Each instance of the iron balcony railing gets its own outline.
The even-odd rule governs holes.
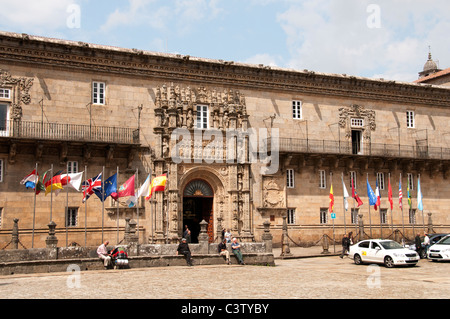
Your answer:
[[[6,137],[28,139],[55,140],[62,141],[102,142],[108,143],[129,144],[139,144],[139,129],[131,128],[82,125],[72,124],[50,123],[11,120],[0,124],[0,137]]]
[[[308,139],[290,138],[279,138],[279,153],[313,153],[369,156],[407,158],[438,159],[446,160],[450,160],[450,148],[440,147],[407,145],[380,143],[363,143],[361,147],[349,141],[321,140]],[[268,150],[270,150],[270,140],[266,140]]]

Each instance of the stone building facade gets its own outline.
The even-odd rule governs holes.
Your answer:
[[[201,219],[207,222],[210,242],[217,241],[225,227],[243,241],[261,241],[264,222],[270,221],[275,246],[281,239],[283,222],[287,222],[289,237],[296,243],[315,243],[325,234],[338,236],[355,229],[358,222],[364,222],[366,236],[391,236],[394,228],[410,239],[432,219],[434,232],[449,232],[450,221],[445,208],[450,204],[448,178],[450,155],[448,121],[450,117],[450,90],[445,87],[360,78],[352,76],[281,69],[271,67],[125,49],[4,32],[0,32],[0,106],[3,125],[0,138],[1,181],[0,186],[0,205],[1,211],[0,248],[7,246],[15,219],[19,219],[20,237],[24,247],[43,247],[48,233],[48,223],[55,222],[59,245],[97,245],[102,239],[120,242],[128,219],[137,220],[140,243],[175,243],[181,238],[185,224],[190,227],[195,242]],[[118,172],[119,186],[136,173],[136,189],[149,175],[153,178],[164,173],[168,174],[166,192],[155,192],[150,201],[141,198],[136,208],[128,208],[125,197],[116,202],[109,198],[103,204],[95,195],[82,204],[82,193],[66,188],[58,194],[35,195],[19,182],[37,166],[40,174],[49,169],[85,172],[84,179],[91,178],[102,172],[104,179]],[[380,182],[381,205],[377,212],[367,204],[366,180],[374,188],[376,179]],[[343,181],[351,195],[351,177],[364,205],[358,208],[350,197],[348,210],[344,210]],[[417,183],[420,178],[425,210],[417,211]],[[331,184],[335,199],[333,220],[328,210]],[[398,193],[400,177],[403,191],[403,212],[398,206]],[[394,206],[391,212],[388,200],[389,180],[393,191]],[[406,201],[408,185],[412,199],[411,212]]]

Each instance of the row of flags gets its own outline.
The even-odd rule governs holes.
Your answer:
[[[103,177],[101,173],[94,177],[83,181],[83,176],[84,172],[71,174],[63,173],[63,171],[59,171],[50,178],[49,173],[50,169],[40,176],[36,170],[24,177],[20,183],[28,189],[33,189],[38,196],[42,191],[47,195],[52,192],[57,196],[64,187],[70,187],[78,191],[82,190],[83,194],[82,202],[84,203],[94,194],[103,202],[110,196],[116,201],[122,197],[129,197],[126,202],[129,207],[134,207],[140,197],[145,197],[146,200],[149,200],[154,192],[159,191],[164,191],[167,181],[167,174],[160,175],[151,180],[150,174],[136,192],[135,185],[135,174],[118,188],[117,185],[117,173],[109,177],[102,183]]]
[[[378,180],[376,180],[376,188],[374,192],[369,183],[367,178],[367,190],[369,201],[369,206],[374,206],[374,209],[377,210],[381,203],[381,196],[378,184]],[[423,210],[423,196],[421,191],[420,180],[420,176],[418,180],[417,202],[418,202],[417,206],[418,210]],[[352,198],[356,201],[357,207],[359,207],[364,204],[359,197],[354,187],[352,178],[351,182],[352,186]],[[344,182],[342,178],[343,193],[344,201],[344,205],[346,212],[348,209],[348,201],[349,195]],[[334,208],[334,199],[333,186],[331,185],[329,198],[330,198],[329,208],[329,212],[332,213]],[[390,180],[389,178],[388,187],[388,198],[390,205],[391,211],[393,208],[393,195]],[[399,184],[399,206],[401,210],[403,207],[403,197],[401,181],[400,179]],[[409,184],[407,188],[408,204],[410,208],[412,204],[411,199]]]

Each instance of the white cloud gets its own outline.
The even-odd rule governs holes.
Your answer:
[[[7,27],[9,30],[4,31],[19,32],[24,32],[38,35],[49,32],[54,32],[63,28],[69,28],[67,21],[71,14],[68,10],[72,4],[77,4],[78,0],[60,0],[56,1],[52,0],[42,0],[38,1],[32,0],[8,1],[0,0],[0,24],[3,28]]]
[[[388,78],[399,76],[396,80],[414,81],[427,58],[427,46],[431,44],[434,58],[441,58],[441,68],[450,50],[448,38],[450,31],[450,23],[446,15],[450,10],[450,2],[441,0],[424,2],[419,0],[401,1],[379,1],[380,28],[371,28],[367,21],[374,12],[366,10],[373,1],[367,0],[348,0],[344,1],[326,0],[307,0],[296,4],[291,4],[289,9],[278,15],[278,20],[286,35],[286,43],[291,58],[287,66],[299,69],[306,69],[329,73],[342,73],[372,77],[376,76]],[[446,65],[450,68],[450,61],[446,60]]]

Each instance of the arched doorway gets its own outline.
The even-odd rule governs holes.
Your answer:
[[[210,185],[203,180],[196,179],[190,182],[185,188],[183,194],[183,231],[186,224],[191,232],[191,243],[198,243],[198,237],[200,230],[200,222],[204,219],[208,224],[207,231],[210,243],[214,241],[214,215],[213,210],[214,194]]]

